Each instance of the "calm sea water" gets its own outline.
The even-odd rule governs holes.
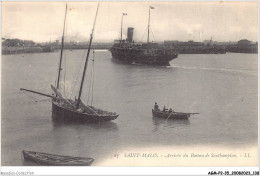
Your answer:
[[[50,85],[55,83],[58,65],[59,52],[47,53],[8,55],[2,56],[2,146],[2,165],[14,166],[31,165],[33,163],[25,162],[21,157],[22,149],[65,155],[92,157],[96,159],[93,165],[97,165],[102,159],[112,157],[114,153],[122,149],[131,147],[168,146],[218,145],[238,148],[257,144],[257,54],[244,54],[230,53],[218,55],[205,54],[187,55],[179,55],[177,59],[173,60],[170,67],[156,67],[140,65],[129,65],[117,62],[111,59],[111,54],[107,51],[95,51],[94,71],[90,61],[88,67],[88,74],[82,98],[84,102],[90,102],[90,74],[94,72],[93,101],[94,106],[119,113],[118,119],[110,122],[95,124],[73,123],[58,123],[51,120],[51,102],[45,97],[19,91],[19,88],[26,88],[52,94]],[[62,81],[65,73],[66,78],[64,91],[64,80],[61,86],[67,97],[73,98],[77,96],[79,84],[79,69],[82,65],[86,52],[82,50],[65,51]],[[181,121],[153,118],[151,110],[156,100],[161,109],[164,105],[172,108],[176,111],[201,113],[193,116],[188,121]],[[94,59],[92,53],[90,59]]]

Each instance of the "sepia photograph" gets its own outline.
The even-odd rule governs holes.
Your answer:
[[[71,168],[78,169],[118,167],[148,167],[180,167],[187,173],[186,167],[228,167],[225,170],[209,168],[201,173],[208,175],[259,175],[258,140],[258,1],[99,1],[1,1],[1,159],[2,175],[40,175],[47,174],[47,170],[35,171],[42,166],[65,166],[63,172],[60,168],[56,174],[64,174]],[[229,167],[241,167],[231,171]],[[11,169],[7,166],[16,166]]]

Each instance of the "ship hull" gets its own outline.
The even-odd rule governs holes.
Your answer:
[[[153,65],[164,66],[168,66],[170,65],[169,62],[174,59],[177,58],[178,54],[160,55],[145,55],[131,54],[127,54],[123,52],[117,52],[111,51],[113,59],[115,59],[119,61],[130,63],[135,63],[147,65]]]
[[[68,109],[70,108],[63,107],[58,103],[54,101],[52,101],[52,118],[55,120],[73,121],[97,122],[104,121],[108,121],[116,119],[118,116],[118,114],[112,115],[100,115],[84,113],[77,111],[73,109]]]

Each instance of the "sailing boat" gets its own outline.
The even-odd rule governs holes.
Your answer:
[[[55,86],[51,85],[51,87],[55,94],[55,96],[35,91],[26,89],[20,88],[20,90],[26,91],[52,98],[52,118],[55,119],[60,120],[58,119],[66,120],[79,121],[77,120],[84,121],[108,121],[116,119],[119,115],[118,113],[105,111],[101,109],[96,108],[92,106],[86,105],[81,101],[81,97],[84,81],[85,76],[90,52],[95,26],[97,16],[99,7],[99,4],[97,7],[96,13],[93,26],[92,31],[90,35],[90,39],[86,58],[82,77],[79,92],[78,98],[74,100],[68,99],[62,96],[62,95],[59,90],[61,73],[62,67],[61,69],[63,55],[64,43],[64,35],[66,19],[67,11],[67,4],[66,6],[64,24],[63,31],[61,49],[59,64],[58,73],[57,85]]]

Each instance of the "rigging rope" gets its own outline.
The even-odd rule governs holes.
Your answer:
[[[39,101],[35,98],[23,92],[21,93],[23,94],[31,99],[35,102],[37,102]]]
[[[93,99],[94,95],[93,89],[94,83],[94,56],[95,52],[93,49],[93,56],[92,65],[91,76],[89,89],[88,94],[87,102],[88,104],[90,100],[90,105],[92,106],[93,101],[94,97]],[[90,93],[91,91],[91,95],[90,97]]]
[[[143,38],[148,28],[147,26],[142,36],[141,41],[142,42],[143,42]]]
[[[154,34],[151,28],[149,29],[151,30],[153,36],[154,42],[155,40]]]
[[[62,72],[64,77],[64,81],[63,79],[64,83],[64,87],[63,85],[64,89],[64,97],[66,97],[66,87],[65,89],[66,83],[66,67],[67,63],[66,65],[67,59],[67,54],[66,50],[64,50],[65,54],[63,55],[65,55],[64,62],[64,71]],[[67,31],[68,21],[65,29],[66,33],[65,31],[65,38],[64,41],[67,37]],[[65,44],[65,41],[64,42]]]
[[[95,74],[94,69],[94,49],[93,52],[93,69],[92,82],[92,94],[91,107],[93,102],[94,97],[94,93],[93,89],[94,85],[94,72]]]
[[[35,102],[46,101],[50,101],[50,98],[46,99],[38,99],[24,92],[20,92],[19,94],[22,94],[28,97],[34,101]]]
[[[65,89],[66,83],[66,78],[65,80],[66,76],[66,64],[67,60],[66,57],[67,59],[66,54],[67,53],[65,50],[65,55],[64,68],[64,73],[63,71],[64,75],[63,73],[64,77],[64,97],[66,97],[66,87]]]
[[[71,98],[75,89],[76,85],[76,83],[77,83],[81,68],[83,67],[84,56],[85,56],[87,51],[85,49],[84,51],[81,58],[82,58],[80,66],[81,66],[81,67],[75,75],[73,80],[74,84],[73,88],[72,89],[71,93],[69,97]]]

